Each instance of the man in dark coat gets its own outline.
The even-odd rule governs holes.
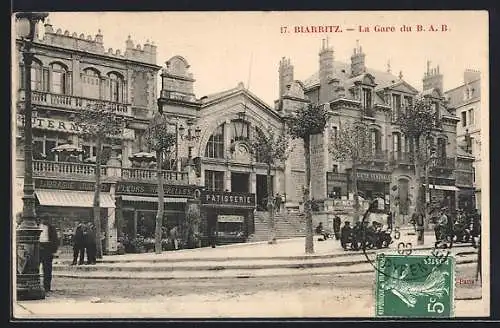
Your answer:
[[[49,214],[41,214],[39,226],[42,231],[40,235],[40,263],[43,268],[43,283],[45,291],[47,292],[51,291],[52,271],[52,264],[54,255],[57,251],[59,244],[56,228],[51,224]]]
[[[333,228],[336,241],[337,240],[341,239],[340,238],[341,220],[339,216],[337,215],[336,214],[333,220]]]
[[[96,234],[95,227],[93,223],[90,223],[87,225],[86,232],[84,235],[85,246],[87,254],[87,264],[91,264],[92,265],[96,264]]]
[[[347,243],[352,242],[352,229],[349,221],[345,221],[344,224],[344,225],[341,229],[340,235],[341,245],[344,250],[347,250]]]
[[[73,236],[73,260],[72,265],[76,265],[78,259],[78,265],[82,265],[84,262],[85,253],[84,236],[84,228],[82,223],[78,223]]]

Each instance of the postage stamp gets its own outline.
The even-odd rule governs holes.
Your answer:
[[[416,317],[427,318],[438,317],[445,318],[454,316],[454,288],[455,258],[447,257],[443,260],[433,257],[422,255],[388,255],[378,254],[376,262],[378,268],[376,276],[376,292],[375,311],[377,317]]]

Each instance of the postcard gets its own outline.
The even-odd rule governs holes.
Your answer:
[[[484,11],[284,11],[256,12],[62,12],[13,14],[12,61],[12,154],[12,229],[13,319],[256,318],[374,318],[439,319],[489,316],[490,293],[489,210],[489,84],[488,13]]]

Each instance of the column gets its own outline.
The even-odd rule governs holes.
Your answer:
[[[230,128],[230,123],[231,121],[229,119],[225,121],[224,130],[224,146],[226,157],[226,158],[230,158],[231,157],[230,148],[231,133]]]
[[[82,94],[81,72],[80,65],[80,56],[73,56],[72,61],[72,72],[73,70],[72,79],[72,95],[80,97]]]
[[[231,191],[231,172],[228,168],[224,173],[224,190]]]
[[[256,187],[257,189],[256,183],[257,177],[256,179],[256,174],[255,172],[251,172],[250,175],[250,193],[252,193],[256,194]]]
[[[106,248],[108,252],[108,254],[114,254],[117,250],[117,230],[115,222],[115,209],[111,208],[107,208],[107,218],[108,216],[107,222],[106,233],[107,237],[106,239],[107,243]]]
[[[137,234],[138,215],[138,212],[135,208],[134,211],[134,218],[133,233],[134,233],[132,237],[132,238],[136,238]]]

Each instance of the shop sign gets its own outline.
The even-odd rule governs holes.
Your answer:
[[[255,206],[255,194],[251,193],[233,192],[203,191],[201,195],[201,203],[204,204],[242,205],[251,206]]]
[[[35,189],[51,189],[64,190],[87,191],[95,191],[95,183],[91,182],[64,180],[62,180],[34,179]],[[107,183],[101,183],[101,192],[110,192],[110,188],[111,184]]]
[[[218,215],[218,222],[225,222],[236,223],[240,223],[244,222],[244,216],[232,215]]]
[[[377,172],[363,171],[357,171],[356,174],[358,181],[365,181],[380,182],[389,183],[391,179],[391,175],[388,173]],[[351,171],[349,176],[352,181],[352,171]]]
[[[32,128],[37,129],[53,131],[57,131],[77,134],[81,133],[81,128],[74,122],[58,119],[38,117],[32,117]],[[127,128],[123,128],[123,134],[119,136],[115,136],[118,138],[131,139],[132,141],[135,137],[134,130]],[[17,114],[17,126],[21,127],[24,126],[24,115],[20,114]]]
[[[157,187],[159,187],[155,184],[142,183],[124,182],[118,182],[116,188],[116,194],[138,195],[147,196],[158,196]],[[195,194],[196,186],[182,185],[169,185],[167,184],[163,186],[165,196],[180,196],[184,197],[193,198]]]

